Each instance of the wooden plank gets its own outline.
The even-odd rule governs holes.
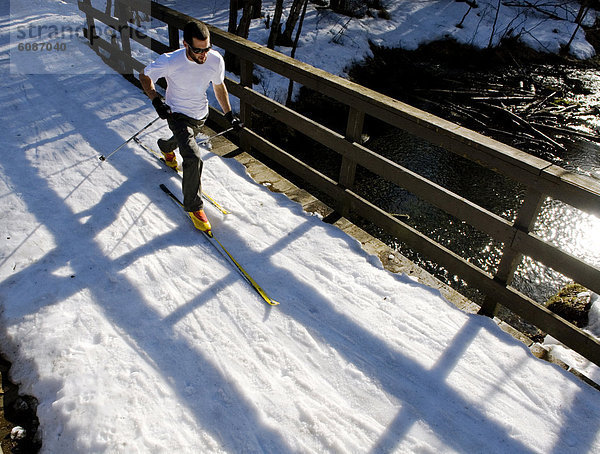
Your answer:
[[[506,242],[503,251],[498,271],[495,276],[495,279],[506,284],[510,285],[514,277],[514,274],[523,255],[521,250],[515,246],[515,237],[521,233],[527,234],[533,230],[542,206],[547,197],[534,189],[529,189],[526,194],[523,203],[519,209],[516,220],[513,225],[515,229],[514,231],[515,235],[512,242]],[[537,253],[533,257],[538,258]]]
[[[521,206],[514,224],[515,232],[515,237],[519,231],[529,232],[533,229],[541,207],[546,197],[542,194],[535,190],[529,189]],[[494,279],[506,286],[511,284],[518,266],[523,256],[522,252],[517,248],[514,247],[514,239],[509,242],[504,242],[502,252],[501,259],[496,273]],[[478,314],[493,317],[497,315],[499,307],[493,294],[487,294]]]
[[[253,84],[253,78],[254,64],[247,60],[241,58],[239,62],[240,66],[240,84],[251,89]],[[247,127],[252,128],[252,119],[253,107],[251,103],[246,102],[242,99],[240,99],[240,116],[241,120]],[[251,146],[246,137],[242,135],[240,145],[242,150],[249,152],[251,151]]]
[[[128,24],[131,15],[131,11],[129,5],[125,5],[122,3],[118,3],[114,6],[119,10],[120,14],[118,18],[118,28],[120,36],[122,54],[128,56],[128,59],[123,59],[125,66],[124,74],[133,74],[133,66],[131,63],[132,57],[130,39],[131,30]]]
[[[169,49],[171,51],[173,51],[179,49],[181,45],[180,43],[179,32],[179,28],[171,24],[168,24]]]
[[[97,46],[95,42],[96,36],[95,29],[95,25],[92,10],[91,0],[83,0],[78,2],[78,7],[81,11],[85,13],[86,17],[86,24],[87,28],[84,28],[84,35],[89,41],[92,48],[97,51]]]
[[[360,142],[364,124],[364,113],[357,110],[351,107],[348,116],[345,139],[351,142]],[[345,187],[352,188],[354,184],[357,164],[347,156],[343,156],[341,167],[339,180],[342,186]]]
[[[143,12],[149,15],[151,12],[151,4],[154,3],[150,0],[117,0],[118,2],[127,4],[131,9]]]
[[[600,181],[586,176],[576,174],[568,171],[556,165],[551,165],[544,169],[542,175],[544,179],[557,185],[560,189],[560,197],[556,197],[551,193],[552,198],[560,200],[587,213],[600,217]]]

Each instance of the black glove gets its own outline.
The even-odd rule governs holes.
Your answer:
[[[243,128],[244,126],[240,119],[235,116],[232,111],[230,111],[225,114],[225,117],[236,131],[237,131]]]
[[[164,102],[164,98],[159,94],[152,101],[152,103],[154,107],[160,118],[165,119],[167,119],[172,113],[171,108]]]

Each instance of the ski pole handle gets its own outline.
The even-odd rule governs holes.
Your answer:
[[[118,147],[107,156],[103,155],[99,156],[99,160],[103,162],[107,160],[118,151],[128,143],[132,140],[134,139],[145,130],[148,128],[158,120],[161,118],[159,117],[158,117],[149,123],[141,129],[126,141]]]

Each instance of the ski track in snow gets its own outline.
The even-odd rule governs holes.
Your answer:
[[[156,116],[145,96],[117,74],[84,74],[5,75],[0,96],[4,151],[0,156],[0,207],[2,211],[0,257],[1,345],[12,364],[11,375],[23,392],[37,397],[44,452],[118,453],[201,452],[405,452],[576,453],[600,451],[600,395],[564,371],[534,358],[529,351],[488,319],[462,313],[435,292],[406,276],[387,273],[376,257],[367,255],[356,241],[284,197],[253,182],[239,163],[205,152],[204,190],[234,213],[226,216],[206,204],[216,235],[263,288],[282,305],[269,308],[239,274],[190,224],[184,213],[157,186],[163,182],[178,194],[181,179],[133,142],[102,164],[97,157],[113,150]],[[140,138],[151,147],[168,129],[161,121]],[[84,53],[83,65],[103,64],[93,55]]]

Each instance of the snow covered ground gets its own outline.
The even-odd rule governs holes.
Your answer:
[[[23,392],[37,397],[44,453],[350,452],[411,452],[578,453],[600,451],[600,394],[557,367],[534,358],[526,348],[485,318],[462,313],[432,290],[404,276],[389,273],[354,240],[287,199],[253,182],[238,163],[205,153],[204,189],[234,213],[226,216],[206,205],[217,236],[280,306],[271,309],[191,225],[179,208],[158,189],[159,182],[178,192],[180,180],[134,143],[102,165],[97,156],[109,153],[156,116],[146,97],[119,75],[111,74],[85,43],[72,39],[70,51],[31,55],[26,64],[38,64],[39,74],[10,73],[9,36],[18,25],[36,20],[81,22],[75,1],[35,0],[9,14],[4,4],[0,16],[0,116],[3,150],[0,156],[0,349],[14,363],[10,373]],[[149,145],[166,132],[165,122],[158,122],[141,139]],[[200,5],[217,10],[217,1],[187,2],[180,6]],[[432,8],[453,2],[409,2]]]

